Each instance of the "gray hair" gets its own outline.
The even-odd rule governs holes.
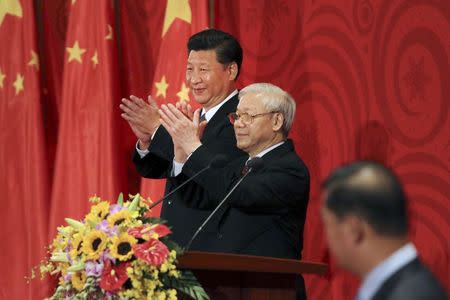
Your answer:
[[[264,106],[268,112],[278,112],[282,114],[284,119],[282,129],[284,136],[287,136],[292,126],[296,109],[296,104],[293,98],[286,92],[280,88],[272,84],[268,83],[254,83],[240,90],[239,95],[240,100],[244,95],[249,94],[255,94],[262,102]]]

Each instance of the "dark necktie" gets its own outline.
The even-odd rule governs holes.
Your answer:
[[[250,168],[247,164],[249,160],[248,159],[244,166],[241,172],[242,177],[243,176],[247,174],[250,170]]]
[[[206,113],[202,113],[199,120],[200,123],[204,121],[206,121]]]

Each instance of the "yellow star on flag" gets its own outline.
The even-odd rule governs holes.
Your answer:
[[[108,28],[108,33],[106,37],[104,38],[107,40],[113,40],[113,30],[112,26],[108,24],[107,26]]]
[[[39,69],[39,58],[36,52],[32,50],[31,51],[31,58],[29,62],[28,61],[28,66],[35,66],[38,71]]]
[[[94,69],[99,62],[98,61],[98,54],[96,50],[95,53],[92,57],[91,60],[93,63],[93,64]]]
[[[0,68],[0,88],[3,88],[4,87],[3,83],[6,76],[3,72],[2,74],[2,70]]]
[[[160,81],[161,82],[155,82],[155,85],[157,89],[156,97],[160,96],[160,95],[166,98],[166,92],[169,85],[166,81],[165,75],[164,77],[163,75]]]
[[[181,89],[177,94],[179,101],[184,101],[188,102],[190,101],[189,96],[189,91],[190,91],[188,87],[187,88],[185,84],[183,81],[181,88]]]
[[[19,0],[0,0],[0,27],[6,14],[8,14],[16,16],[21,18],[23,14],[21,5]]]
[[[19,73],[17,73],[16,79],[13,84],[14,87],[16,91],[16,95],[23,91],[24,87],[24,76],[23,76]]]
[[[76,2],[76,0],[71,0],[71,4],[74,5]]]
[[[84,52],[86,52],[86,49],[83,49],[79,47],[79,42],[77,41],[76,40],[72,48],[68,47],[66,47],[66,51],[70,52],[69,53],[68,63],[74,60],[79,61],[77,62],[82,63],[82,59],[81,57]]]
[[[186,21],[187,23],[191,23],[192,16],[191,9],[189,4],[189,0],[168,0],[166,8],[163,28],[162,37],[163,37],[170,27],[176,18]]]

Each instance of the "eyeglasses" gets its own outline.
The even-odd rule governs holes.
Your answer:
[[[243,124],[248,125],[252,124],[252,123],[255,118],[270,114],[277,113],[279,113],[276,111],[272,111],[274,112],[269,112],[252,115],[248,114],[249,113],[238,114],[237,112],[231,113],[228,114],[228,116],[230,123],[234,125],[234,124],[237,120],[241,120]]]

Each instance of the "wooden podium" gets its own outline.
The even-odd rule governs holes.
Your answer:
[[[199,281],[213,300],[222,300],[229,299],[238,300],[240,299],[244,300],[295,299],[295,277],[301,274],[313,274],[320,275],[325,274],[327,268],[326,264],[287,259],[220,253],[189,251],[179,258],[179,268],[192,270]]]

